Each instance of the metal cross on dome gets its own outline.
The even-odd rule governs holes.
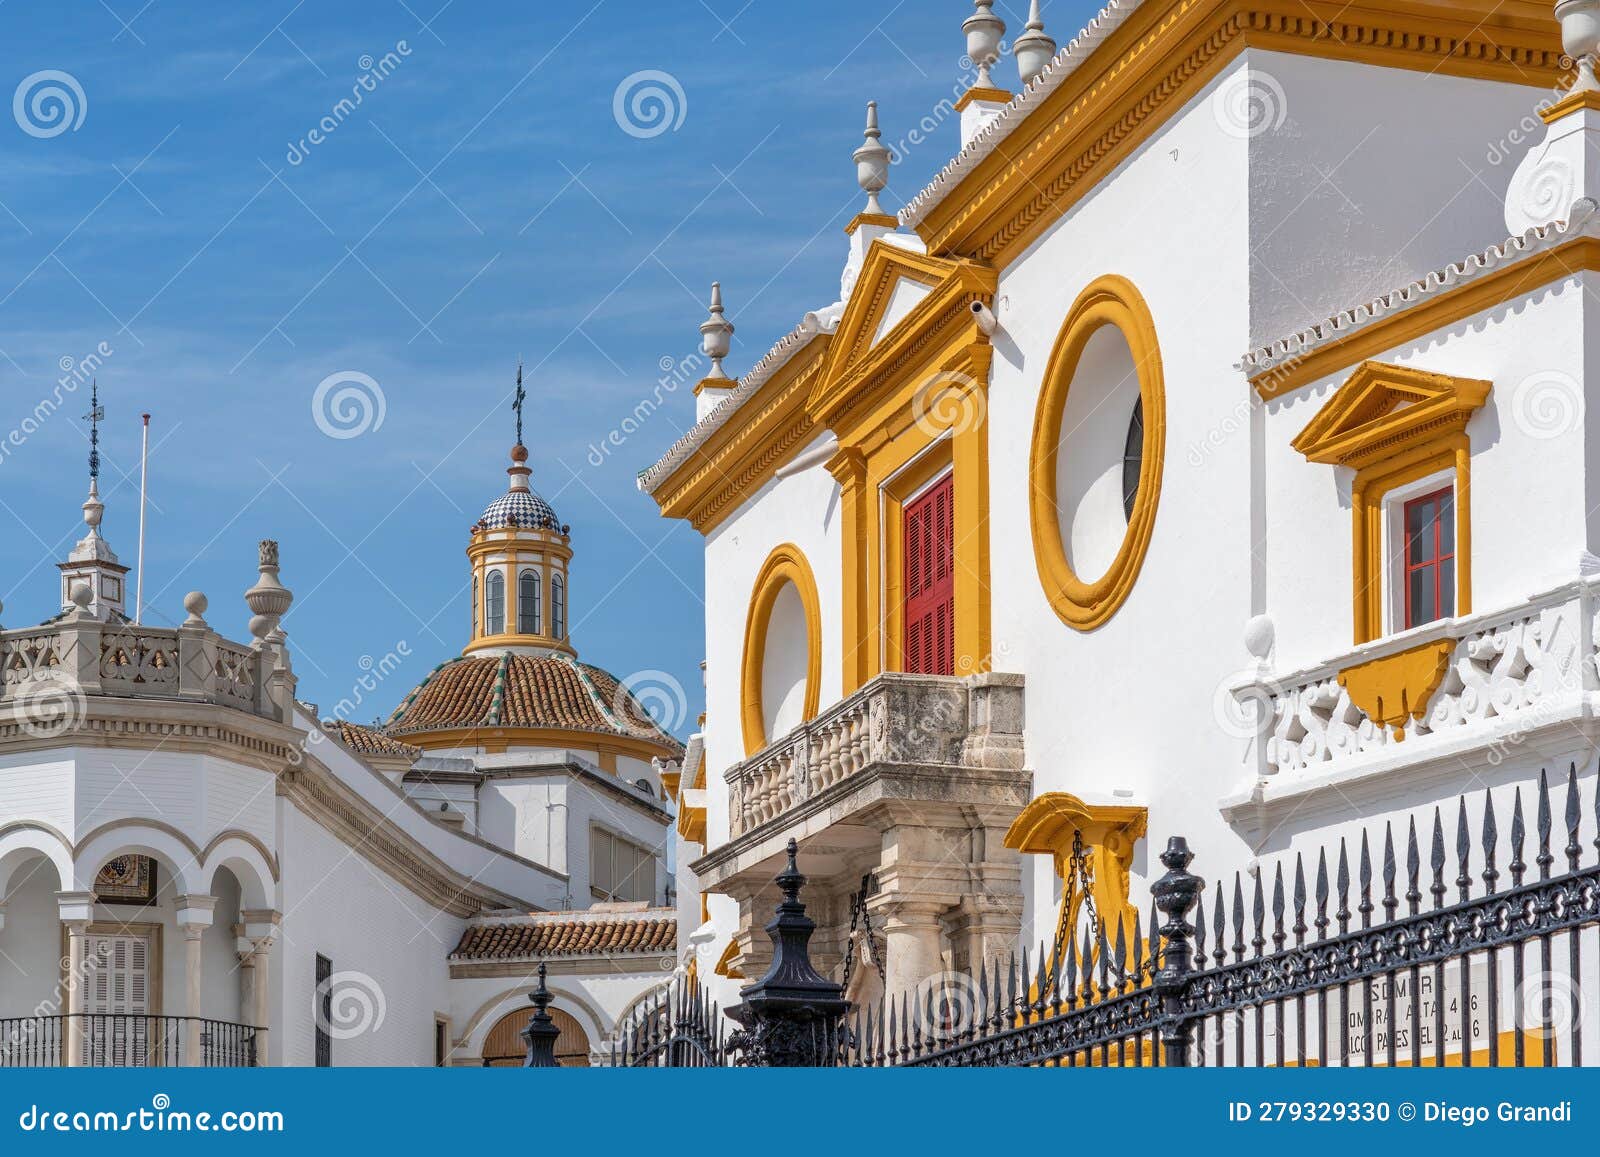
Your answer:
[[[516,444],[520,447],[523,443],[523,408],[526,397],[526,392],[523,386],[523,366],[519,359],[514,399],[512,407],[516,415]]]
[[[100,460],[98,448],[98,423],[105,418],[104,407],[98,402],[97,381],[92,381],[91,410],[82,417],[91,423],[90,452],[89,456],[90,478],[98,479]]]

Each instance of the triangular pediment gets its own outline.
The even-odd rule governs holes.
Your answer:
[[[1292,447],[1314,462],[1361,468],[1388,459],[1419,444],[1430,443],[1461,432],[1472,415],[1486,402],[1491,382],[1456,377],[1378,362],[1364,363],[1333,395],[1294,441]]]
[[[900,372],[913,372],[920,352],[935,353],[928,339],[948,334],[954,339],[977,330],[970,303],[991,303],[997,276],[990,267],[966,260],[933,257],[879,241],[870,246],[807,407],[821,421],[837,409],[839,402],[867,380],[891,380]]]

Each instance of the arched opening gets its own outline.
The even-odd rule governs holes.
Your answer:
[[[551,576],[552,623],[551,634],[555,639],[565,640],[567,632],[567,611],[566,584],[564,576],[558,573]]]
[[[522,634],[542,634],[541,586],[539,573],[531,569],[521,571],[517,595],[518,632]]]
[[[498,635],[504,633],[505,625],[505,578],[502,572],[497,570],[489,572],[485,584],[485,632],[489,635]]]
[[[528,1008],[520,1008],[503,1016],[491,1029],[485,1038],[481,1062],[487,1067],[516,1067],[522,1065],[526,1056],[526,1043],[520,1035],[526,1027],[532,1014]],[[560,1031],[555,1047],[557,1063],[563,1067],[590,1067],[590,1047],[587,1034],[575,1018],[560,1008],[552,1007],[547,1011]]]

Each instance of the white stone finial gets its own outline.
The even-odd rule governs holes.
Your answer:
[[[994,0],[974,0],[975,12],[964,21],[963,26],[967,42],[967,55],[979,72],[974,88],[993,88],[994,84],[990,70],[1001,54],[1002,38],[1006,28],[1004,21],[993,12]]]
[[[1577,61],[1577,75],[1570,92],[1600,92],[1600,80],[1597,80],[1595,68],[1596,55],[1600,52],[1600,0],[1560,0],[1555,5],[1555,15],[1561,24],[1564,50]]]
[[[720,282],[713,282],[708,319],[699,326],[702,337],[702,352],[713,362],[707,378],[724,379],[728,376],[723,369],[722,361],[730,353],[732,336],[735,331],[734,325],[725,318]]]
[[[852,154],[856,164],[858,185],[869,195],[864,213],[870,215],[885,215],[878,196],[887,186],[889,165],[892,158],[891,150],[881,142],[877,101],[868,102],[864,142]]]
[[[93,594],[87,583],[77,582],[71,586],[69,594],[70,602],[80,611],[87,611],[93,601]]]
[[[1046,33],[1041,13],[1040,0],[1032,0],[1026,32],[1013,43],[1013,51],[1024,87],[1038,76],[1056,55],[1058,43]]]
[[[208,600],[204,593],[198,591],[188,592],[183,601],[183,605],[189,616],[182,626],[189,627],[203,627],[207,625],[203,616],[208,607]]]
[[[255,617],[267,620],[267,635],[277,642],[285,637],[278,624],[293,602],[293,593],[280,582],[279,545],[276,540],[262,540],[259,546],[258,582],[245,592],[244,599]],[[252,633],[255,633],[255,624],[252,618]]]

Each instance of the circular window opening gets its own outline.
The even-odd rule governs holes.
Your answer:
[[[1127,597],[1148,547],[1160,485],[1164,442],[1164,386],[1153,324],[1141,295],[1125,278],[1105,277],[1090,286],[1073,306],[1054,349],[1041,391],[1030,458],[1032,530],[1039,572],[1049,600],[1064,622],[1083,631],[1107,622]]]

